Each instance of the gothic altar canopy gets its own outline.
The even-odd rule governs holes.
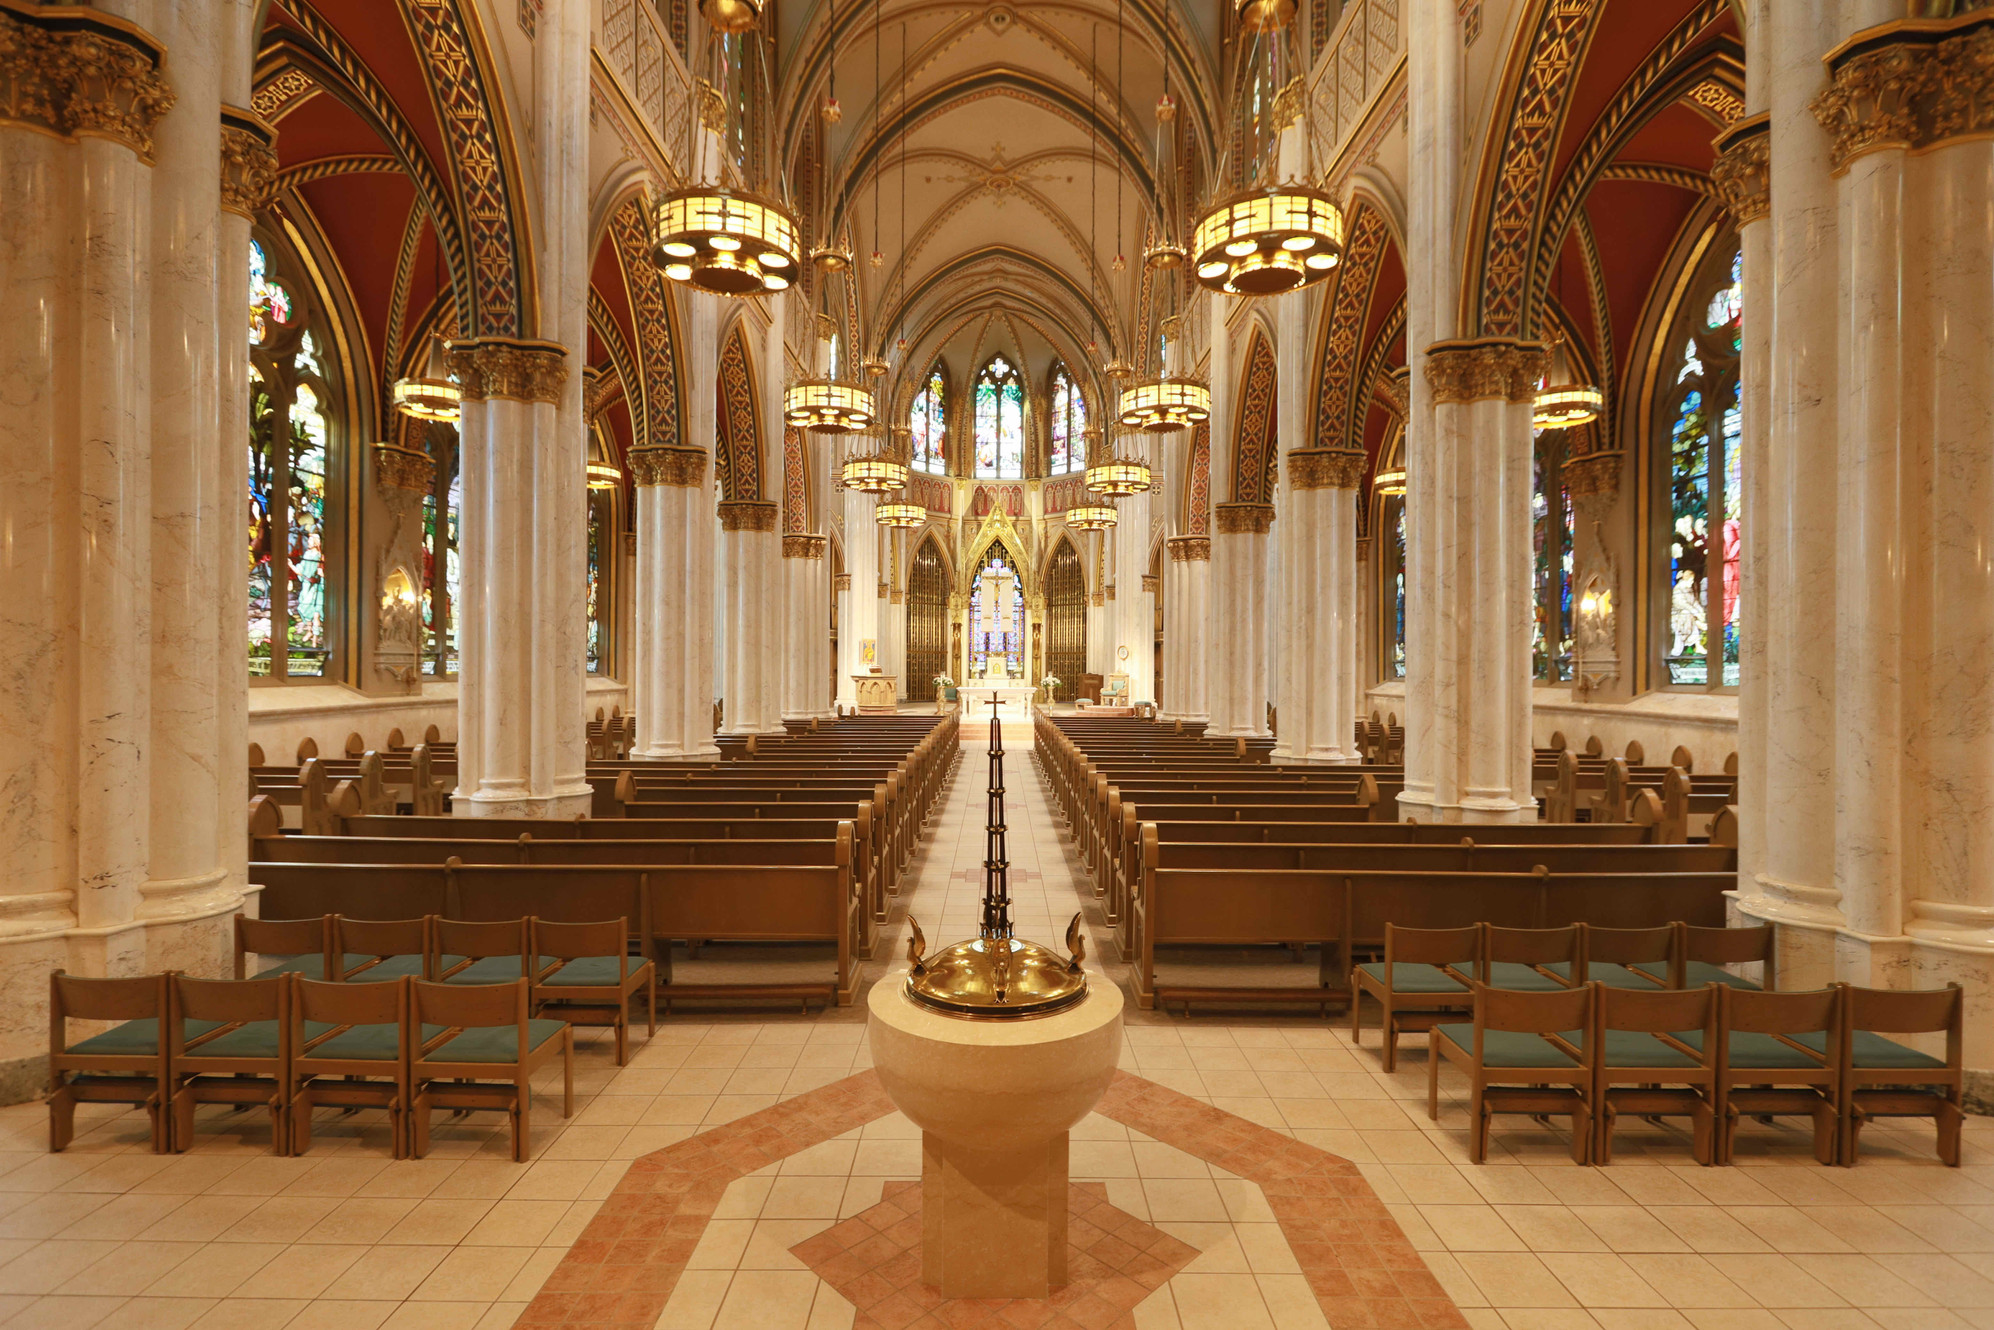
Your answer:
[[[970,677],[980,679],[1022,678],[1025,667],[1025,600],[1022,582],[1014,560],[1002,543],[992,542],[972,584],[970,603]]]

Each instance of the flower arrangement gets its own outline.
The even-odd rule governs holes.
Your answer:
[[[939,688],[951,688],[956,686],[956,681],[947,674],[937,674],[931,680],[932,684]]]
[[[1063,682],[1060,678],[1055,675],[1049,673],[1040,680],[1040,685],[1048,690],[1057,689]]]

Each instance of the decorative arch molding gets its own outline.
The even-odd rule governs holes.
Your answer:
[[[1346,449],[1358,446],[1355,437],[1361,424],[1360,396],[1355,390],[1360,372],[1361,339],[1374,294],[1383,256],[1391,242],[1384,213],[1360,197],[1349,227],[1349,237],[1330,301],[1326,306],[1319,352],[1314,437],[1305,446],[1316,448]]]
[[[1523,337],[1535,254],[1551,166],[1578,74],[1605,0],[1530,0],[1507,66],[1517,70],[1503,114],[1491,124],[1479,187],[1489,199],[1483,224],[1470,234],[1476,238],[1463,295],[1472,302],[1462,323],[1483,337]]]
[[[801,431],[793,427],[785,427],[783,434],[783,533],[788,534],[807,534],[809,530],[809,497],[804,446]]]
[[[720,400],[718,418],[724,446],[716,463],[722,501],[761,500],[762,496],[762,463],[761,432],[753,368],[743,327],[737,322],[722,344],[719,362],[718,389]]]
[[[588,317],[590,329],[606,349],[615,372],[624,387],[622,393],[631,421],[633,447],[643,446],[641,441],[646,437],[645,407],[642,382],[635,358],[612,311],[599,292],[591,288],[588,301]]]
[[[490,109],[505,102],[496,89],[487,51],[473,21],[467,21],[458,0],[402,0],[402,7],[424,65],[452,164],[458,200],[466,223],[472,260],[473,324],[479,337],[517,336],[538,325],[530,239],[521,201],[524,196],[510,142],[498,133]]]
[[[1186,469],[1184,534],[1207,538],[1210,534],[1211,490],[1210,445],[1210,427],[1208,421],[1200,421],[1193,429],[1189,445],[1189,460]]]
[[[983,563],[992,545],[1001,545],[1017,570],[1029,603],[1040,600],[1040,585],[1036,563],[1027,557],[1030,546],[1001,507],[993,507],[967,546],[965,557],[956,567],[958,577],[957,590],[965,596],[973,592],[968,580]]]
[[[1276,358],[1271,340],[1256,326],[1251,331],[1235,400],[1231,500],[1235,503],[1270,504],[1273,498],[1278,469],[1276,379]]]
[[[680,446],[684,441],[680,406],[682,382],[676,322],[668,283],[649,256],[648,227],[640,197],[633,192],[610,217],[610,232],[614,239],[636,337],[639,376],[644,416],[640,447]]]

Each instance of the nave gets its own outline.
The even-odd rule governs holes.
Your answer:
[[[1424,1038],[1407,1037],[1395,1074],[1384,1073],[1373,1017],[1355,1047],[1340,1016],[1174,1015],[1130,1005],[1121,1067],[1156,1089],[1116,1095],[1074,1132],[1072,1181],[1162,1235],[1168,1278],[1130,1313],[1141,1330],[1365,1325],[1332,1309],[1382,1290],[1356,1277],[1344,1294],[1321,1262],[1402,1240],[1424,1268],[1394,1272],[1389,1292],[1434,1313],[1424,1324],[1484,1327],[1947,1327],[1984,1325],[1994,1285],[1994,1139],[1983,1117],[1967,1121],[1964,1168],[1939,1166],[1927,1123],[1870,1126],[1858,1170],[1815,1166],[1802,1129],[1750,1127],[1736,1168],[1697,1168],[1683,1130],[1623,1123],[1610,1169],[1575,1167],[1562,1127],[1501,1118],[1485,1165],[1470,1163],[1466,1079],[1445,1067],[1439,1120],[1427,1120]],[[576,1113],[562,1120],[558,1067],[537,1078],[532,1162],[512,1164],[504,1125],[485,1116],[439,1124],[427,1159],[392,1160],[378,1112],[321,1122],[308,1156],[272,1158],[266,1127],[207,1108],[192,1148],[179,1157],[150,1154],[143,1114],[84,1106],[77,1139],[62,1155],[45,1154],[41,1105],[1,1108],[0,1326],[525,1326],[535,1298],[560,1291],[636,1161],[700,1143],[779,1109],[828,1135],[731,1183],[652,1301],[657,1326],[826,1328],[895,1322],[876,1285],[852,1283],[822,1236],[886,1203],[889,1189],[919,1175],[919,1143],[899,1114],[848,1101],[852,1078],[870,1068],[858,1003],[814,1011],[716,1010],[673,1014],[617,1068],[607,1031],[577,1031]],[[1055,940],[1074,910],[1086,911],[1090,972],[1135,993],[1024,724],[1006,732],[1012,895],[1020,935]],[[974,931],[984,852],[983,726],[970,724],[956,769],[917,846],[865,982],[898,973],[908,914],[937,942]],[[1245,1131],[1350,1161],[1346,1211],[1368,1216],[1331,1244],[1311,1243],[1255,1184],[1210,1161]],[[1088,1318],[1068,1308],[1075,1324],[1115,1324],[1111,1296]]]

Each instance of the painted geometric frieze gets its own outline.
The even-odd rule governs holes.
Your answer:
[[[1831,137],[1830,162],[1837,175],[1856,157],[1886,148],[1923,149],[1954,138],[1985,136],[1994,129],[1994,9],[1974,8],[1943,24],[1918,21],[1886,24],[1859,33],[1825,57],[1831,83],[1809,107]]]
[[[1210,429],[1208,421],[1198,423],[1193,429],[1190,460],[1186,518],[1186,533],[1201,537],[1209,535],[1211,492],[1210,449]]]
[[[79,137],[101,137],[123,143],[149,164],[152,159],[154,127],[176,100],[161,72],[166,50],[142,28],[107,13],[71,7],[40,9],[0,9],[0,122],[28,125],[74,142]]]
[[[1516,91],[1506,127],[1498,137],[1502,147],[1481,262],[1480,331],[1488,336],[1518,337],[1523,333],[1531,278],[1530,263],[1551,164],[1576,73],[1602,3],[1598,0],[1548,0],[1543,9],[1528,61]]]
[[[761,498],[760,426],[756,414],[751,372],[743,336],[738,328],[723,345],[719,363],[719,385],[722,413],[721,423],[726,452],[724,468],[717,468],[724,498],[731,500],[752,500]]]
[[[506,157],[489,110],[497,101],[484,86],[472,39],[456,0],[405,0],[403,10],[426,66],[432,96],[451,157],[458,201],[469,244],[475,313],[469,324],[482,337],[517,337],[522,330],[521,294],[512,207],[504,166]]]
[[[642,388],[642,417],[639,435],[643,446],[669,447],[683,443],[680,426],[678,358],[665,278],[651,259],[647,225],[640,199],[634,196],[623,203],[612,216],[610,224],[626,284],[635,331]]]
[[[795,427],[785,428],[783,437],[784,459],[784,501],[783,530],[788,533],[805,533],[809,526],[808,498],[805,467],[805,449],[802,432]]]
[[[256,88],[251,99],[251,109],[261,119],[273,123],[319,90],[316,81],[306,72],[293,66],[284,68]]]
[[[1361,419],[1352,387],[1359,370],[1359,343],[1388,234],[1382,212],[1361,201],[1356,208],[1325,325],[1318,391],[1314,442],[1321,448],[1352,447],[1356,419]]]
[[[1256,504],[1271,500],[1277,468],[1276,360],[1271,346],[1265,338],[1255,334],[1250,343],[1236,417],[1232,498],[1235,503]]]

